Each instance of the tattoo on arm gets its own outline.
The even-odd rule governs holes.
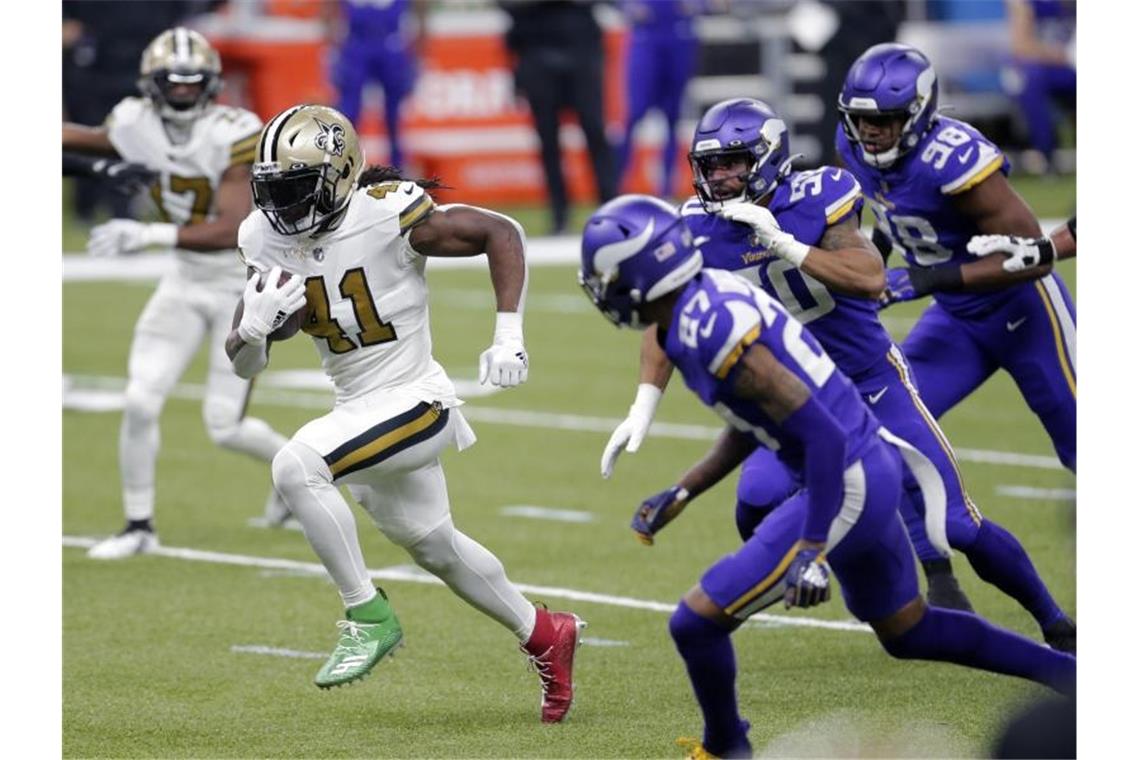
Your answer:
[[[766,415],[776,422],[781,422],[801,407],[812,394],[804,382],[790,370],[783,366],[767,348],[760,344],[753,344],[740,359],[734,382],[734,392],[741,397],[755,401]]]
[[[820,241],[818,247],[824,250],[861,249],[877,257],[878,253],[870,241],[864,236],[860,230],[857,216],[853,215],[840,222],[827,228]]]

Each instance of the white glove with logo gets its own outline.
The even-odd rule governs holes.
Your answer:
[[[1053,262],[1055,258],[1055,248],[1050,238],[1046,237],[1034,239],[1009,235],[976,235],[967,244],[967,250],[975,256],[983,257],[996,252],[1004,254],[1007,258],[1001,263],[1004,270],[1011,273]]]
[[[497,312],[495,331],[492,345],[479,356],[479,384],[485,384],[489,381],[492,385],[505,388],[517,386],[526,381],[528,376],[528,357],[523,343],[522,314],[518,312]]]
[[[720,209],[720,215],[729,220],[748,225],[753,231],[753,242],[762,246],[769,251],[799,267],[810,251],[810,247],[798,241],[789,233],[782,230],[774,216],[767,208],[751,203],[737,203]]]
[[[604,450],[601,460],[601,473],[603,478],[610,478],[617,459],[623,449],[631,453],[635,453],[643,441],[651,424],[662,395],[661,389],[650,383],[641,383],[638,388],[634,403],[630,407],[628,416],[613,432]]]
[[[243,314],[237,329],[238,335],[246,344],[260,345],[265,343],[268,335],[282,325],[288,317],[301,308],[306,303],[304,279],[295,275],[282,285],[278,285],[282,271],[280,267],[273,267],[265,276],[263,289],[258,292],[257,287],[261,278],[256,274],[249,279],[243,294]]]
[[[93,228],[87,246],[87,254],[96,257],[109,257],[141,250],[151,246],[174,247],[177,243],[178,226],[174,224],[155,223],[149,224],[127,219],[114,219]]]

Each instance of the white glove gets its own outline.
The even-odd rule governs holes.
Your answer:
[[[260,345],[265,343],[269,334],[281,326],[288,317],[300,309],[306,303],[304,279],[296,275],[279,287],[278,282],[282,272],[281,267],[273,267],[265,277],[265,283],[262,291],[257,291],[260,276],[256,274],[248,280],[243,295],[243,314],[237,329],[238,335],[246,344]]]
[[[526,381],[528,376],[528,357],[523,343],[522,324],[522,314],[517,312],[497,312],[495,332],[492,345],[479,356],[479,384],[485,384],[489,381],[492,385],[505,388],[517,386]]]
[[[811,247],[798,241],[791,234],[782,230],[774,216],[767,208],[751,203],[737,203],[720,209],[720,215],[726,219],[747,225],[753,229],[753,242],[761,245],[767,250],[800,268]]]
[[[93,228],[87,246],[87,254],[96,257],[108,257],[137,251],[150,246],[161,246],[169,248],[176,246],[178,229],[177,225],[160,223],[148,224],[126,219],[113,219]]]
[[[662,390],[650,383],[641,383],[638,388],[634,403],[630,407],[628,416],[613,432],[604,450],[601,460],[601,472],[603,479],[611,477],[615,463],[622,450],[634,453],[638,450],[645,437],[650,426],[662,395]]]
[[[1055,261],[1055,250],[1052,241],[1047,237],[1035,239],[1005,235],[976,235],[967,244],[968,251],[976,256],[983,257],[996,252],[1003,253],[1007,258],[1002,263],[1003,269],[1008,272],[1016,272]]]

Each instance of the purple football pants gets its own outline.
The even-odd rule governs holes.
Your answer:
[[[677,146],[676,129],[685,88],[694,71],[699,47],[696,38],[654,34],[632,34],[629,42],[626,65],[627,120],[624,135],[617,152],[619,178],[624,178],[632,151],[632,135],[637,124],[653,108],[658,109],[666,121],[666,133],[662,148],[662,173],[658,195],[666,198],[674,196],[673,185]]]
[[[332,80],[338,91],[337,108],[358,128],[364,87],[369,82],[378,82],[383,90],[385,127],[389,138],[389,164],[400,167],[404,159],[399,127],[400,104],[413,88],[417,71],[416,58],[396,35],[384,39],[368,40],[348,38],[340,49],[334,65]]]
[[[861,621],[874,621],[888,617],[920,594],[911,545],[897,513],[903,466],[897,448],[880,440],[854,465],[845,472],[844,504],[829,536],[827,559],[840,583],[847,608]],[[795,555],[794,546],[802,534],[808,501],[808,490],[800,490],[771,513],[737,552],[724,557],[707,570],[699,583],[708,596],[728,614],[741,620],[783,599],[785,571]],[[849,529],[832,545],[838,523]]]
[[[1055,274],[1018,287],[1016,292],[988,315],[973,317],[955,316],[936,302],[928,307],[901,346],[913,370],[921,396],[935,417],[941,417],[1000,368],[1009,372],[1027,403],[1043,424],[1063,465],[1076,472],[1076,314],[1070,294],[1060,277]]]

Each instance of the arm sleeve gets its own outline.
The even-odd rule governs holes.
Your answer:
[[[842,429],[825,407],[812,396],[781,424],[783,429],[798,439],[804,448],[804,483],[808,493],[808,505],[802,535],[806,541],[825,542],[833,519],[839,512],[844,496],[844,464],[846,456],[846,438]]]

